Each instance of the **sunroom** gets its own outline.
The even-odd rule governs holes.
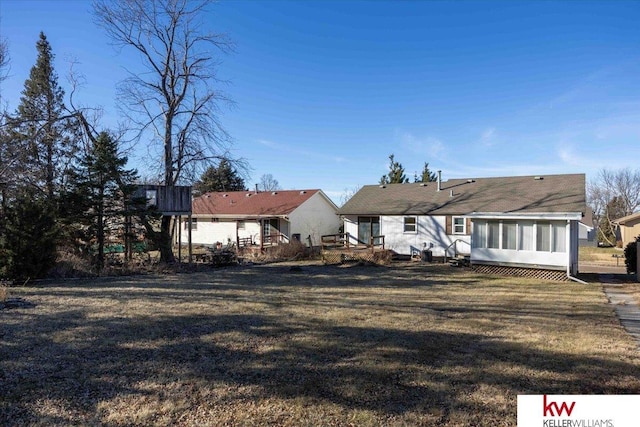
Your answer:
[[[474,213],[469,215],[472,225],[471,248],[471,263],[552,270],[564,270],[570,275],[577,275],[578,259],[578,223],[582,215],[581,213],[534,214],[504,214]]]

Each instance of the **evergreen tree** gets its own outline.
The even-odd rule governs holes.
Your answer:
[[[72,211],[68,212],[66,216],[74,219],[75,225],[84,231],[84,238],[85,242],[95,241],[97,245],[97,253],[94,264],[100,269],[104,266],[105,252],[105,242],[108,235],[122,228],[124,218],[126,214],[126,202],[133,189],[132,184],[137,175],[135,170],[125,170],[127,158],[118,154],[118,142],[107,132],[101,132],[91,143],[85,153],[80,157],[78,169],[71,174],[74,191],[69,194],[66,205],[71,207]]]
[[[46,199],[32,188],[24,187],[15,197],[10,205],[6,207],[2,221],[3,234],[0,238],[0,274],[15,280],[20,280],[43,277],[54,264],[56,259],[56,243],[58,236],[58,230],[55,222],[55,218]]]
[[[435,182],[437,181],[437,177],[436,173],[431,171],[429,168],[429,163],[425,162],[424,165],[421,175],[414,174],[414,182],[417,183]]]
[[[637,264],[637,246],[640,241],[640,234],[634,240],[628,243],[624,250],[625,260],[626,269],[629,274],[637,272],[638,265]]]
[[[54,198],[61,190],[67,171],[73,168],[72,159],[77,148],[76,123],[70,115],[65,115],[64,92],[58,83],[58,78],[53,66],[54,55],[45,35],[41,32],[36,46],[38,53],[36,63],[31,69],[29,78],[25,82],[20,102],[15,115],[10,119],[11,135],[14,142],[19,144],[21,153],[19,164],[20,174],[24,182],[38,189],[47,195],[48,200],[51,204]]]
[[[405,174],[405,170],[403,166],[398,162],[394,161],[394,153],[389,156],[390,163],[389,164],[389,170],[388,174],[382,176],[380,180],[380,185],[399,183],[405,183],[409,182],[409,181]]]
[[[214,192],[237,191],[243,191],[247,190],[244,180],[226,159],[222,159],[217,167],[213,166],[210,167],[204,172],[199,181],[194,184],[194,190],[201,192],[199,193]]]

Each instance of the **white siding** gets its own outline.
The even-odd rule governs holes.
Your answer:
[[[192,231],[192,243],[195,245],[213,245],[219,242],[226,244],[230,238],[231,242],[236,242],[237,233],[239,238],[253,237],[255,242],[258,243],[260,234],[260,224],[255,220],[248,220],[244,222],[245,226],[244,230],[237,230],[237,224],[236,220],[220,219],[214,222],[213,218],[205,218],[199,217],[197,220],[197,228]],[[188,244],[188,230],[185,226],[186,220],[183,219],[181,240],[183,244]]]
[[[320,245],[322,235],[335,234],[339,231],[340,220],[335,208],[320,192],[317,192],[289,215],[290,229],[290,238],[294,234],[300,234],[301,241],[308,245],[308,236],[311,236],[313,245]]]
[[[445,250],[449,248],[447,256],[454,256],[455,253],[462,254],[470,254],[470,235],[446,235],[446,216],[417,216],[416,232],[404,232],[404,216],[380,216],[381,235],[385,235],[385,248],[392,250],[401,255],[411,255],[413,250],[419,252],[425,249],[430,249],[434,256],[440,257],[445,255]],[[345,216],[344,221],[344,231],[352,236],[351,243],[356,243],[355,239],[358,234],[358,216]],[[455,240],[459,240],[456,244],[456,248],[450,247]]]

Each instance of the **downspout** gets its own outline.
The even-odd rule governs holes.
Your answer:
[[[570,265],[568,265],[567,268],[567,278],[573,281],[583,284],[587,285],[589,283],[582,280],[572,276],[570,270]]]
[[[572,247],[571,242],[575,241],[576,247],[580,246],[579,245],[577,239],[572,239],[572,231],[571,222],[567,220],[569,227],[568,239],[570,243],[569,246],[569,261],[567,264],[567,278],[573,281],[583,284],[588,284],[588,282],[586,282],[571,275],[571,258],[572,252],[571,254]]]

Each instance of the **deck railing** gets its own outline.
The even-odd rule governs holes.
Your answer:
[[[339,234],[322,235],[321,240],[322,250],[341,249],[358,249],[367,248],[373,251],[377,248],[384,250],[385,246],[385,236],[383,235],[371,236],[368,242],[364,242],[357,239],[349,233],[337,233]],[[353,239],[357,240],[355,244],[350,241]]]

